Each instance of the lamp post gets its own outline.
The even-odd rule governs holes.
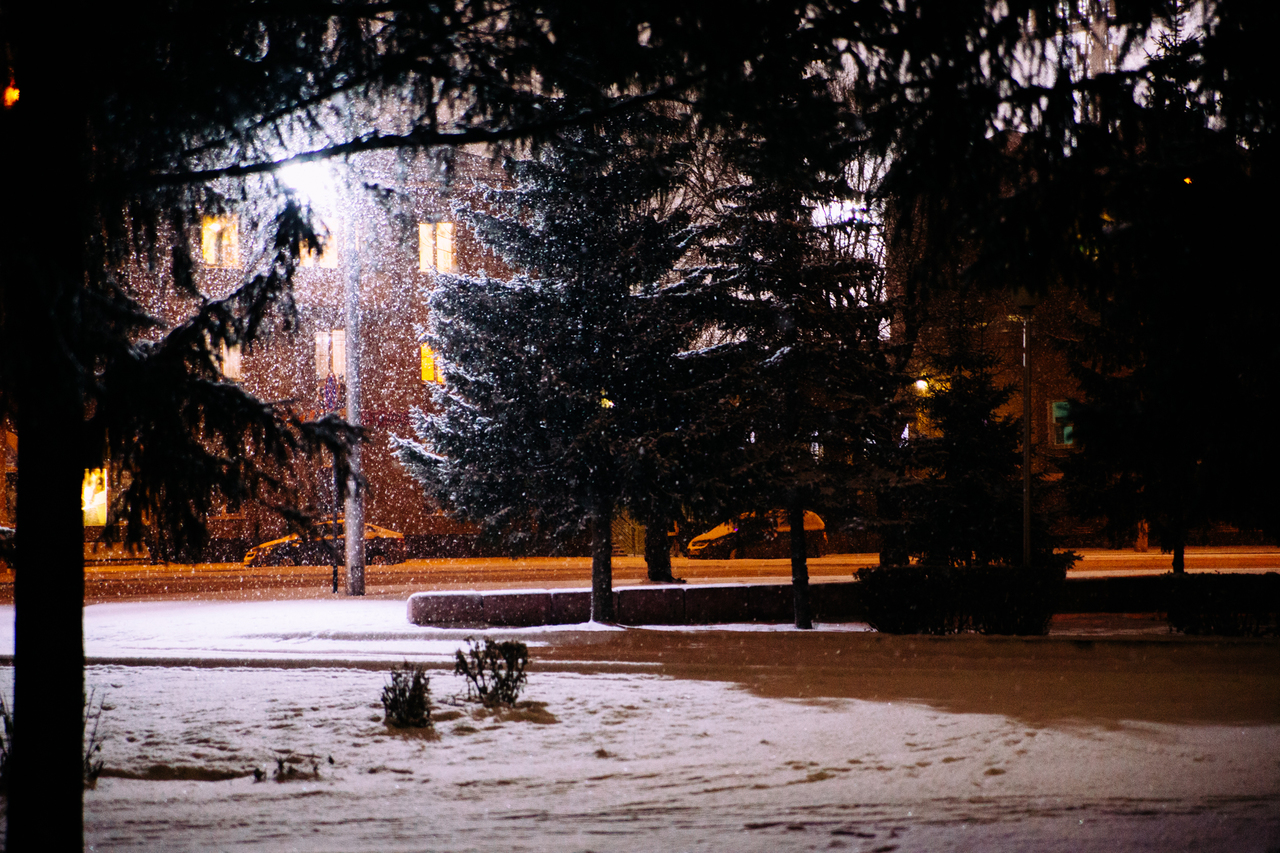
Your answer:
[[[345,369],[346,377],[346,421],[357,428],[361,423],[361,391],[360,358],[362,346],[361,333],[360,280],[361,272],[359,215],[353,198],[348,208],[349,214],[345,237],[346,250],[343,254],[344,302],[344,322],[346,333]],[[345,525],[346,593],[352,596],[363,596],[365,592],[364,492],[361,486],[361,449],[358,442],[352,446],[345,504]]]
[[[1022,355],[1023,377],[1022,389],[1023,405],[1023,453],[1022,468],[1023,490],[1023,525],[1022,560],[1023,568],[1030,568],[1031,558],[1031,381],[1032,372],[1030,344],[1031,320],[1033,311],[1040,298],[1023,287],[1014,290],[1013,301],[1022,322]]]
[[[347,213],[347,227],[342,231],[344,244],[340,257],[343,276],[344,325],[345,329],[344,368],[346,383],[346,421],[353,426],[360,426],[361,388],[360,363],[361,350],[360,257],[362,233],[360,229],[359,204],[355,193],[339,191],[335,177],[323,163],[291,163],[282,167],[278,175],[283,182],[307,198],[311,204],[331,214],[341,206]],[[346,594],[365,595],[364,494],[361,486],[361,448],[357,442],[350,450],[348,478],[344,490],[335,466],[334,537],[334,561],[333,592],[337,592],[337,561],[336,548],[338,495],[345,491],[345,533]]]

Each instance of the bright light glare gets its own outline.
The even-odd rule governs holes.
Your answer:
[[[326,164],[314,162],[289,163],[278,170],[278,176],[283,183],[303,196],[313,207],[322,208],[332,207],[337,197],[337,190],[334,175]]]

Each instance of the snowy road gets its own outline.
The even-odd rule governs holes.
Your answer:
[[[409,657],[435,665],[431,689],[438,702],[463,688],[443,667],[466,633],[409,626],[400,601],[106,603],[85,609],[87,682],[106,698],[104,755],[109,773],[85,798],[87,836],[92,850],[545,851],[1231,850],[1270,853],[1280,848],[1280,653],[1275,643],[1199,643],[1138,636],[1121,641],[888,638],[845,629],[814,632],[743,630],[522,632],[536,664],[526,696],[537,705],[500,719],[441,702],[436,740],[397,734],[382,726],[379,696],[389,664]],[[269,778],[282,757],[305,777],[278,784]],[[0,671],[7,694],[12,670]]]

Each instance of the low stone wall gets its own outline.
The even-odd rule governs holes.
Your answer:
[[[791,584],[711,584],[707,585],[651,585],[620,587],[613,592],[617,623],[625,625],[661,625],[739,623],[790,623],[794,618]],[[518,627],[582,623],[590,620],[590,593],[585,590],[507,590],[483,592],[439,592],[414,594],[408,601],[408,620],[414,624],[447,627]],[[1056,613],[1114,612],[1163,612],[1166,608],[1167,575],[1132,577],[1067,579]],[[853,622],[863,620],[857,581],[814,583],[809,586],[813,618],[820,622]]]
[[[715,585],[652,585],[620,587],[613,592],[616,621],[623,625],[665,625],[755,622],[788,623],[795,618],[790,584],[719,584]],[[590,593],[585,590],[507,590],[487,592],[415,593],[408,601],[408,618],[413,624],[447,627],[522,627],[549,624],[577,624],[590,620]],[[824,622],[857,621],[859,616],[853,582],[811,585],[815,617]]]

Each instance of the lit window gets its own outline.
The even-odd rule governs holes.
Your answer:
[[[451,222],[439,222],[435,223],[419,223],[419,260],[420,270],[425,271],[452,272],[456,271],[455,235],[455,225]]]
[[[302,267],[316,267],[335,270],[338,266],[338,242],[336,229],[331,227],[328,236],[324,241],[321,249],[317,250],[306,241],[301,244],[300,261]]]
[[[202,257],[205,264],[211,266],[229,268],[239,267],[239,256],[238,222],[235,216],[224,216],[204,217],[201,230],[201,241]]]
[[[235,344],[228,346],[224,340],[220,345],[220,354],[221,370],[223,377],[229,380],[238,382],[242,380],[241,345]]]
[[[86,469],[82,486],[82,502],[83,524],[87,526],[102,526],[106,524],[107,518],[108,493],[106,469],[98,468],[96,469]]]
[[[337,411],[342,407],[345,400],[345,359],[346,351],[345,330],[336,329],[315,332],[315,347],[317,390],[319,400],[323,411]]]
[[[1070,404],[1066,401],[1055,401],[1050,403],[1050,429],[1052,444],[1059,447],[1074,446],[1075,442],[1073,432],[1073,425],[1069,419],[1070,413]]]
[[[345,330],[337,329],[326,331],[315,332],[316,378],[322,380],[328,375],[332,374],[339,379],[345,378],[345,356],[346,352],[345,335]]]
[[[434,382],[440,384],[444,384],[444,377],[434,353],[428,345],[420,344],[421,376],[423,382]]]

